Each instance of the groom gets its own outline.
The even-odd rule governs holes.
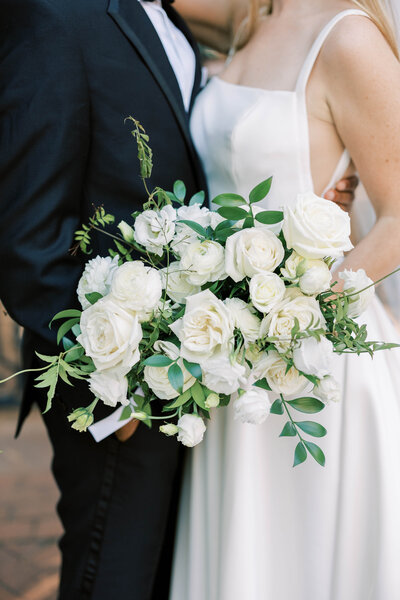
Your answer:
[[[141,121],[148,132],[155,159],[151,184],[170,189],[177,178],[185,180],[189,195],[205,187],[204,177],[189,135],[188,115],[200,86],[201,72],[197,50],[185,26],[168,2],[129,0],[0,0],[0,296],[12,317],[26,328],[23,346],[25,364],[35,366],[34,349],[46,354],[57,354],[54,332],[47,327],[52,316],[61,309],[76,306],[75,290],[86,257],[74,258],[68,253],[76,229],[92,215],[93,207],[101,205],[119,221],[141,207],[146,198],[140,177],[135,143],[122,119],[130,114]],[[62,495],[58,508],[65,532],[60,543],[63,558],[59,600],[167,599],[173,532],[179,459],[178,443],[140,425],[131,422],[124,431],[97,444],[89,434],[80,434],[71,429],[65,417],[76,407],[88,405],[92,399],[85,386],[73,389],[60,386],[51,411],[44,416],[54,451],[53,471]],[[35,400],[43,411],[45,400],[28,379],[18,425],[18,433]],[[109,247],[106,236],[94,238],[94,254],[106,255]],[[99,418],[107,416],[111,410],[101,406],[96,411]]]

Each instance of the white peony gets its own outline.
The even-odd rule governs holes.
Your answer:
[[[87,355],[92,358],[97,370],[104,370],[118,366],[126,373],[138,362],[140,355],[138,347],[142,337],[142,330],[137,316],[127,311],[108,296],[100,300],[95,304],[83,311],[80,322],[81,333],[76,339],[83,347]]]
[[[339,402],[341,399],[341,390],[339,385],[337,381],[331,376],[327,376],[320,380],[319,384],[314,388],[313,392],[315,396],[321,400],[326,403],[331,402]]]
[[[117,368],[101,371],[95,371],[89,375],[89,387],[93,394],[98,398],[106,405],[113,407],[120,403],[125,406],[129,404],[129,399],[127,398],[128,390],[128,381],[125,375],[125,372]]]
[[[182,206],[177,211],[177,219],[174,237],[171,246],[174,253],[180,257],[189,245],[198,240],[198,236],[194,230],[184,223],[178,221],[183,220],[194,221],[206,229],[210,224],[210,219],[211,211],[207,208],[196,204],[191,206]]]
[[[110,290],[113,277],[118,267],[119,256],[115,256],[114,258],[97,256],[86,263],[85,268],[78,284],[77,291],[78,298],[81,305],[84,310],[92,304],[87,300],[86,295],[95,292],[99,293],[103,296],[106,296]]]
[[[178,421],[178,441],[188,447],[193,447],[199,444],[203,439],[206,427],[202,418],[194,414],[184,414]]]
[[[169,383],[168,374],[169,366],[163,367],[155,367],[146,365],[143,374],[144,379],[157,397],[161,399],[168,400],[176,398],[181,394]],[[179,348],[173,343],[159,340],[154,345],[155,352],[161,352],[172,360],[176,360],[179,356]],[[192,387],[196,380],[187,370],[184,366],[182,359],[178,359],[178,364],[182,370],[184,379],[183,392]]]
[[[344,281],[343,290],[346,292],[350,293],[359,291],[374,283],[367,275],[363,269],[358,269],[357,271],[347,270],[342,271],[338,276]],[[375,292],[375,287],[371,286],[366,290],[349,298],[348,317],[355,318],[359,316],[365,311],[373,297]]]
[[[293,367],[287,370],[287,364],[277,352],[273,350],[263,354],[259,361],[255,364],[254,375],[257,379],[266,378],[269,385],[274,392],[290,396],[304,392],[310,385],[309,381]]]
[[[224,302],[231,314],[235,324],[235,327],[241,331],[246,344],[253,343],[259,338],[261,322],[259,318],[249,306],[246,302],[238,298],[227,298]]]
[[[298,195],[296,204],[293,208],[289,207],[284,207],[284,215],[283,232],[288,248],[293,248],[297,253],[306,258],[342,257],[345,251],[351,250],[353,246],[350,241],[350,219],[347,213],[334,203],[319,197],[310,192]]]
[[[145,210],[135,218],[134,232],[135,240],[139,244],[145,247],[148,252],[162,256],[163,252],[163,247],[170,243],[173,238],[175,231],[176,211],[171,205],[167,205],[159,211],[151,210]]]
[[[285,266],[281,268],[281,273],[284,278],[287,279],[293,283],[298,283],[300,275],[305,271],[304,267],[306,260],[295,251],[294,250],[285,262]]]
[[[245,382],[246,367],[233,360],[233,363],[227,355],[220,354],[214,356],[210,359],[202,363],[202,370],[203,374],[202,383],[209,389],[214,392],[229,395],[237,391]]]
[[[266,390],[253,386],[247,391],[239,396],[234,402],[234,410],[235,420],[239,420],[243,423],[247,423],[257,425],[261,424],[266,420],[270,413],[271,403],[270,396]]]
[[[189,283],[188,278],[188,273],[183,270],[179,261],[174,261],[167,267],[161,270],[160,272],[162,279],[163,287],[170,299],[179,304],[185,304],[187,297],[198,293],[202,290],[200,286]]]
[[[314,329],[325,327],[325,320],[321,312],[319,304],[315,298],[302,295],[300,291],[295,288],[292,289],[288,288],[285,299],[278,305],[262,320],[260,334],[261,337],[271,337],[275,336],[279,339],[274,342],[277,349],[281,352],[285,352],[289,347],[291,343],[291,332],[297,319],[299,327],[299,331],[304,331],[310,327]]]
[[[225,252],[223,246],[216,241],[206,240],[203,241],[197,240],[186,247],[181,256],[180,266],[186,273],[187,280],[191,285],[200,286],[208,282],[214,282],[226,278],[225,267]]]
[[[225,269],[227,274],[236,282],[240,281],[245,277],[251,277],[257,273],[268,272],[272,272],[277,268],[284,258],[284,249],[282,243],[275,234],[265,228],[250,228],[239,231],[231,236],[227,239],[225,250],[226,262]]]
[[[142,261],[125,262],[116,272],[113,279],[111,289],[111,293],[116,302],[117,302],[127,310],[132,311],[138,314],[140,320],[145,320],[157,306],[160,300],[162,293],[162,283],[160,273],[156,269],[145,266]]]
[[[331,371],[331,365],[334,354],[333,344],[325,337],[321,337],[320,341],[312,337],[308,337],[301,340],[298,345],[293,351],[293,359],[295,367],[300,371],[310,375],[314,375],[319,378],[329,375]]]
[[[307,295],[317,295],[329,289],[332,278],[331,272],[327,264],[323,260],[311,259],[307,259],[305,262],[305,272],[299,277],[299,286],[302,292]]]
[[[233,342],[234,324],[231,314],[223,302],[216,297],[212,292],[206,290],[187,299],[185,314],[181,319],[170,325],[171,330],[175,333],[181,342],[181,356],[192,362],[199,363],[203,362],[219,352],[229,353]]]
[[[262,313],[268,313],[282,301],[284,297],[286,289],[284,282],[276,273],[258,273],[251,278],[249,285],[250,298],[254,306]]]

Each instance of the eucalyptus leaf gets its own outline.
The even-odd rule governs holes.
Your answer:
[[[300,412],[311,414],[320,412],[325,407],[324,403],[317,399],[312,397],[304,397],[293,400],[286,402],[295,409]]]
[[[245,199],[241,196],[237,194],[231,193],[224,193],[217,196],[213,199],[212,203],[224,207],[232,207],[246,205],[247,203]]]
[[[281,211],[274,211],[270,210],[272,211],[263,211],[255,215],[255,219],[259,222],[263,224],[271,224],[269,225],[280,223],[283,219],[283,212]]]
[[[165,367],[171,365],[174,361],[164,355],[154,355],[144,360],[142,363],[147,366],[158,367]]]
[[[320,447],[312,442],[304,441],[304,443],[307,449],[312,456],[321,466],[325,466],[325,456],[323,452]]]
[[[175,195],[178,199],[182,201],[185,199],[186,193],[186,187],[182,180],[178,180],[174,183],[173,190],[173,191]]]
[[[264,199],[268,194],[271,188],[272,180],[272,176],[266,180],[260,183],[250,192],[249,198],[251,204],[256,203]]]
[[[176,390],[181,394],[184,382],[184,378],[183,373],[181,367],[176,363],[172,363],[168,370],[168,378],[171,385]]]
[[[192,196],[191,200],[190,198],[189,206],[192,206],[196,204],[203,205],[203,204],[205,200],[205,193],[204,191],[200,191],[198,192]]]
[[[293,467],[294,467],[304,462],[307,458],[307,453],[302,442],[299,442],[296,447],[294,456],[294,460]]]
[[[296,422],[295,424],[306,433],[312,436],[317,437],[324,437],[327,433],[327,429],[318,423],[310,421],[302,421],[300,422]]]
[[[202,372],[201,368],[199,364],[190,362],[185,359],[183,359],[183,363],[185,367],[193,377],[200,380],[202,377]]]

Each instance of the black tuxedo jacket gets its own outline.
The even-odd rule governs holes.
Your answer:
[[[10,315],[25,328],[24,354],[26,364],[30,364],[34,349],[55,353],[55,331],[49,330],[48,323],[57,311],[76,305],[76,287],[86,257],[73,258],[68,252],[72,245],[74,231],[101,205],[116,216],[116,224],[141,207],[146,198],[140,177],[136,145],[123,118],[132,115],[141,122],[149,134],[155,160],[151,184],[170,189],[177,178],[185,180],[189,194],[205,188],[204,177],[189,134],[188,120],[176,78],[153,26],[137,0],[0,0],[0,296]],[[197,55],[197,50],[184,24],[167,1],[164,6],[173,22],[184,31]],[[94,254],[106,255],[110,240],[101,235],[94,239]],[[20,425],[28,412],[33,394],[28,387],[21,410]],[[198,59],[193,100],[200,86],[200,67]]]

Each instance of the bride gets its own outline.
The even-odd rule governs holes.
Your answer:
[[[281,416],[273,415],[260,427],[234,422],[231,406],[214,414],[203,442],[187,455],[174,561],[170,600],[398,600],[400,589],[400,351],[378,353],[373,360],[368,356],[337,356],[336,377],[342,385],[342,402],[329,404],[322,414],[329,435],[322,442],[328,462],[324,469],[311,460],[292,470],[293,440],[279,437],[283,424]],[[251,1],[251,14],[256,18],[249,24],[248,37],[221,74],[213,78],[198,98],[191,120],[192,133],[208,177],[211,197],[230,190],[245,195],[256,184],[272,174],[275,180],[264,207],[274,209],[295,202],[298,192],[314,191],[320,195],[342,176],[358,172],[376,212],[376,224],[346,257],[338,270],[364,268],[374,281],[400,265],[400,67],[395,38],[381,0],[274,0],[262,14]],[[176,7],[186,16],[201,40],[210,44],[223,40],[242,9],[240,0],[176,0]],[[394,326],[377,298],[363,316],[371,339],[394,341]]]

